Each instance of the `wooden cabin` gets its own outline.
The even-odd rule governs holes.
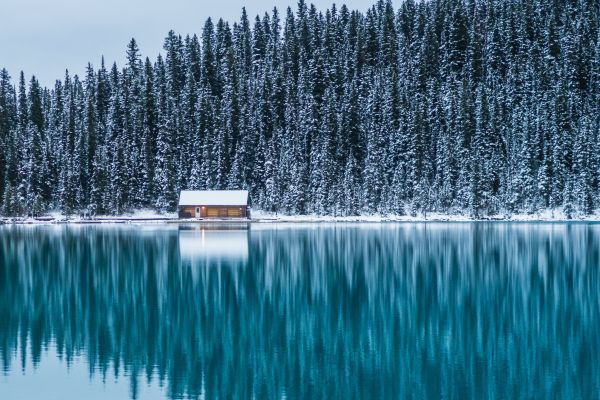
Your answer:
[[[250,210],[248,204],[248,191],[242,190],[208,190],[206,191],[181,191],[178,208],[179,218],[204,218],[229,219],[250,218]]]

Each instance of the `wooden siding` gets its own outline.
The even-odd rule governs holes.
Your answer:
[[[196,218],[196,209],[200,208],[200,218],[218,218],[222,219],[235,218],[246,218],[248,214],[248,210],[247,206],[204,206],[200,205],[196,206],[181,206],[179,209],[180,218],[184,218],[185,213],[191,217],[188,218]]]

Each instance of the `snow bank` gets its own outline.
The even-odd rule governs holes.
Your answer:
[[[153,210],[143,209],[117,216],[106,216],[84,217],[77,215],[73,215],[67,216],[57,211],[50,212],[43,216],[34,218],[28,217],[6,218],[0,217],[0,223],[15,224],[42,224],[65,223],[79,224],[108,223],[146,222],[163,222],[177,219],[177,213],[158,213]]]
[[[337,217],[331,216],[307,215],[286,215],[257,211],[252,211],[252,217],[253,221],[262,222],[459,222],[492,221],[539,222],[564,222],[587,221],[600,221],[600,214],[596,214],[587,216],[569,218],[561,211],[547,210],[543,212],[532,214],[497,215],[489,216],[479,219],[474,219],[468,215],[460,214],[429,213],[425,214],[417,214],[416,216],[404,215],[372,215],[350,216],[341,216]]]
[[[263,223],[280,223],[353,222],[375,223],[386,222],[471,222],[475,221],[534,222],[600,222],[600,213],[587,216],[578,216],[570,219],[561,211],[546,210],[542,212],[531,214],[520,214],[487,216],[481,219],[474,219],[467,215],[461,214],[449,214],[437,213],[417,214],[416,216],[382,215],[340,216],[298,215],[288,215],[265,212],[258,210],[252,210],[252,222]],[[66,223],[80,224],[105,223],[136,223],[195,222],[200,220],[182,220],[178,219],[177,213],[158,213],[152,210],[138,210],[134,212],[117,216],[98,216],[91,219],[73,216],[67,217],[55,211],[41,218],[0,218],[0,224],[43,224]],[[210,219],[202,222],[221,222],[224,220]]]

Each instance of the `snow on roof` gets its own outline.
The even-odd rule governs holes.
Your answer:
[[[180,206],[194,206],[198,205],[217,206],[233,206],[248,205],[248,191],[244,190],[208,190],[206,191],[181,191],[179,203]]]

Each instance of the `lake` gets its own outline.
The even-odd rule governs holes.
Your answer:
[[[434,223],[316,224],[274,224],[208,225],[65,225],[0,227],[0,399],[193,398],[248,399],[293,399],[410,398],[414,399],[599,398],[600,387],[600,225],[588,223]]]

